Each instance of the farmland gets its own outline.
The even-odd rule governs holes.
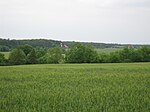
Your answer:
[[[150,63],[117,63],[115,64],[61,64],[55,65],[51,64],[35,65],[7,66],[0,66],[0,111],[9,112],[71,112],[131,112],[149,112],[150,108]]]

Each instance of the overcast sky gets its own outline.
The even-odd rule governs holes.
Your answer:
[[[150,44],[150,0],[0,0],[0,37],[20,39],[29,38],[27,39],[38,38],[43,38],[59,40],[63,40],[86,41],[98,42],[121,43],[131,43]]]

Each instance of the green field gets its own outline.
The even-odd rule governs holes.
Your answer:
[[[122,48],[106,48],[102,49],[95,49],[97,52],[102,53],[108,53],[118,51],[124,49]]]
[[[150,110],[150,63],[126,63],[124,64],[79,64],[71,65],[73,64],[55,65],[34,65],[12,66],[1,66],[0,69],[0,112],[149,112]]]
[[[9,55],[10,52],[1,52],[0,53],[3,53],[6,59],[8,59]]]

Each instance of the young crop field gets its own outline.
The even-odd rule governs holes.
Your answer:
[[[119,63],[114,64],[74,64],[44,65],[32,65],[10,66],[1,66],[0,69],[0,112],[150,112],[150,63]]]

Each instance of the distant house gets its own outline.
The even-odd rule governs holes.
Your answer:
[[[60,47],[63,48],[68,48],[68,46],[62,43],[60,43]]]
[[[66,45],[63,46],[66,48],[68,48],[68,46]]]
[[[60,43],[61,49],[63,47],[63,43]]]
[[[128,45],[128,48],[135,48],[131,45]]]

